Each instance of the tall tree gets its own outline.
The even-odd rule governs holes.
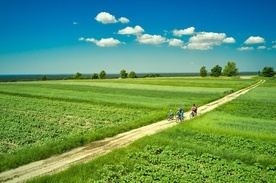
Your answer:
[[[131,78],[137,78],[136,73],[133,71],[130,72],[128,77]]]
[[[43,81],[47,80],[46,75],[42,75],[41,78],[42,82]]]
[[[120,77],[123,78],[127,78],[128,74],[125,69],[124,69],[120,71]]]
[[[96,73],[94,73],[91,75],[91,79],[98,79],[99,77],[100,76]]]
[[[79,79],[83,78],[81,73],[77,72],[74,76],[74,79]]]
[[[201,66],[200,73],[201,78],[202,77],[206,77],[207,75],[207,71],[205,66],[203,66],[202,68]]]
[[[220,76],[222,71],[222,67],[218,65],[217,65],[211,69],[211,74],[210,75],[215,77],[219,77]]]
[[[264,77],[273,77],[275,74],[274,68],[272,67],[264,67],[262,71]]]
[[[231,62],[229,61],[226,66],[225,66],[223,70],[222,75],[227,76],[237,76],[238,74],[238,67],[237,69],[236,64],[235,62]]]
[[[101,79],[105,79],[106,75],[106,72],[103,70],[102,70],[99,75],[100,80]]]

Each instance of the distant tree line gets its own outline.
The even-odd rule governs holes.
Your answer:
[[[106,77],[106,73],[103,69],[99,74],[95,73],[94,72],[91,76],[91,79],[105,79]]]
[[[228,76],[230,77],[239,75],[238,70],[238,69],[235,62],[231,62],[229,61],[224,67],[224,68],[218,65],[215,66],[211,69],[210,76],[216,77],[223,76]],[[273,67],[269,67],[264,67],[262,71],[263,72],[259,71],[259,75],[261,76],[268,77],[274,77],[275,73],[274,69]],[[132,71],[129,73],[124,69],[122,69],[119,74],[119,78],[123,79],[128,78],[137,78],[136,72]],[[103,69],[100,73],[92,73],[90,79],[106,79],[106,73]],[[77,72],[74,76],[65,78],[63,79],[87,79],[90,77],[84,76],[79,72]],[[200,68],[199,74],[202,78],[208,76],[208,72],[205,66],[204,66]],[[143,77],[161,77],[161,75],[159,74],[149,74],[142,76]],[[46,75],[42,75],[40,80],[47,80]]]
[[[136,72],[132,71],[128,74],[125,69],[124,69],[120,71],[120,78],[137,78]],[[106,79],[106,73],[103,69],[100,73],[92,73],[90,79]],[[87,79],[90,77],[84,76],[79,72],[77,72],[74,76],[65,78],[63,79]],[[46,76],[44,74],[41,78],[42,80],[46,80]]]
[[[226,66],[225,66],[223,70],[222,67],[218,65],[214,66],[211,70],[210,76],[217,77],[221,76],[221,75],[225,76],[229,76],[229,77],[233,76],[237,76],[238,74],[238,67],[237,69],[236,64],[235,62],[231,62],[229,61]],[[203,77],[206,77],[208,75],[208,71],[207,71],[205,66],[204,66],[202,67],[201,67],[199,75]]]
[[[214,66],[211,70],[210,76],[216,77],[223,76],[228,76],[230,77],[239,75],[238,70],[238,69],[235,62],[229,62],[231,61],[227,62],[226,66],[222,69],[222,67],[218,65]],[[273,77],[275,74],[274,68],[272,67],[264,67],[261,74],[259,70],[259,75],[261,75],[265,77]],[[200,72],[199,75],[203,77],[206,77],[208,74],[208,72],[205,66],[204,66],[200,68]]]

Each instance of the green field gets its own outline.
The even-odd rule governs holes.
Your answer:
[[[180,104],[186,112],[194,102],[199,106],[207,103],[224,96],[226,91],[238,90],[256,82],[256,79],[244,80],[236,78],[232,79],[225,78],[221,79],[207,78],[146,78],[144,79],[129,79],[121,80],[117,79],[105,80],[54,81],[0,83],[0,96],[1,104],[0,109],[1,115],[0,122],[1,126],[0,143],[0,170],[2,171],[19,166],[26,163],[46,158],[52,155],[64,152],[75,147],[81,146],[90,142],[110,136],[161,120],[166,118],[169,109],[176,110]]]
[[[126,148],[122,148],[84,164],[74,166],[63,172],[50,176],[45,176],[29,182],[272,182],[276,182],[276,113],[276,82],[268,79],[265,83],[258,87],[230,102],[219,107],[213,111],[186,122],[180,124],[174,127],[158,133],[138,140]]]

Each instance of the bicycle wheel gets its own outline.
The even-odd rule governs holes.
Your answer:
[[[179,116],[177,116],[175,117],[176,121],[176,122],[180,122],[180,120]]]
[[[194,115],[193,112],[192,113],[191,112],[189,116],[191,120],[193,117],[194,119]]]

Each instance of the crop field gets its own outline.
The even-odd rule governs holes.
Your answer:
[[[115,79],[98,80],[44,81],[0,83],[0,99],[1,103],[0,110],[0,171],[12,168],[37,160],[46,158],[54,154],[58,154],[76,147],[81,146],[90,142],[110,136],[161,120],[165,119],[169,109],[176,110],[180,104],[186,110],[190,109],[191,103],[195,103],[199,106],[219,98],[225,95],[225,91],[238,90],[257,81],[253,79],[249,80],[235,79],[191,78],[146,78],[144,79],[127,79],[123,80]]]
[[[276,182],[276,112],[276,80],[267,80],[265,83],[232,101],[219,107],[215,110],[191,120],[182,123],[159,133],[139,139],[128,147],[122,148],[84,164],[74,166],[65,171],[54,175],[41,177],[28,182],[270,182]]]

